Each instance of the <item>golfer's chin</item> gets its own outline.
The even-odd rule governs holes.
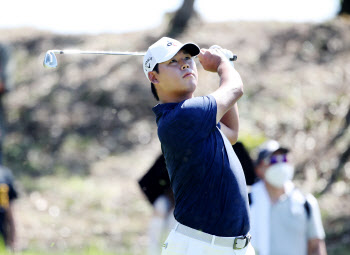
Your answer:
[[[195,82],[190,83],[186,84],[186,88],[188,92],[192,93],[196,90],[197,86],[197,83]]]
[[[187,77],[184,82],[185,83],[185,87],[188,88],[189,91],[194,91],[196,89],[197,85],[197,78],[196,80],[194,76],[193,78],[188,79]]]

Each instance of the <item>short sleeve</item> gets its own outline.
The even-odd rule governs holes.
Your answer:
[[[310,207],[310,216],[308,220],[308,222],[307,235],[308,239],[323,239],[325,238],[325,234],[322,222],[321,215],[318,203],[316,199],[313,195],[310,194],[306,196],[307,202],[309,203]]]
[[[192,98],[184,101],[178,105],[176,110],[171,117],[166,129],[167,135],[170,135],[172,137],[176,136],[181,143],[185,143],[189,142],[193,143],[204,138],[208,136],[211,131],[216,128],[216,121],[217,107],[215,99],[213,96],[209,95],[210,96],[198,97]]]

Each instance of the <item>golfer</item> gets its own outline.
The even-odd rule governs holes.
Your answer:
[[[169,235],[162,248],[162,255],[174,254],[183,255],[219,254],[252,255],[254,251],[250,243],[249,231],[250,227],[248,208],[248,199],[243,171],[240,163],[232,148],[238,137],[239,123],[238,109],[236,103],[243,94],[243,86],[240,76],[231,64],[227,57],[233,53],[224,49],[201,49],[194,43],[183,44],[171,38],[164,37],[150,46],[144,57],[143,66],[145,74],[151,83],[153,95],[161,102],[153,108],[158,128],[158,134],[165,159],[175,199],[175,206],[174,215],[177,223]],[[197,67],[193,57],[198,55],[201,64],[206,71],[217,72],[220,79],[219,84],[212,85],[218,88],[212,93],[206,96],[194,97],[198,79]]]

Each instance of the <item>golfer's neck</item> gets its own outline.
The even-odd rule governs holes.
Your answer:
[[[187,99],[193,98],[193,93],[191,92],[192,93],[182,94],[184,95],[179,94],[175,95],[160,95],[160,102],[163,103],[178,103],[183,101]]]

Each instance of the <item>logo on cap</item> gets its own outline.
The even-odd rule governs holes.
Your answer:
[[[145,66],[146,68],[150,68],[151,66],[149,62],[152,61],[152,57],[149,57],[145,62]]]
[[[176,42],[168,41],[167,46],[177,46],[177,43]]]

